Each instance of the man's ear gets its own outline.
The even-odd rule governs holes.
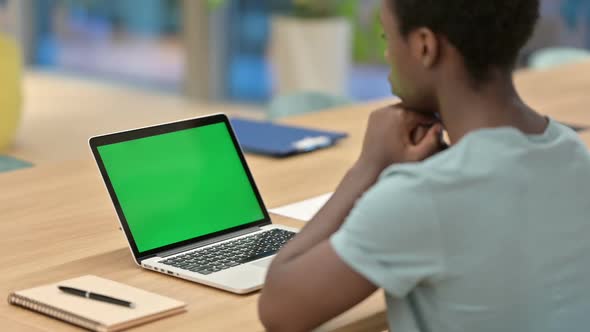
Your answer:
[[[410,34],[410,44],[412,51],[412,53],[416,60],[423,65],[424,69],[429,69],[436,65],[439,60],[441,48],[440,42],[436,35],[433,31],[427,28],[418,28]]]

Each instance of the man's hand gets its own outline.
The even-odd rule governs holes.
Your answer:
[[[399,104],[377,110],[371,114],[359,163],[363,165],[382,170],[395,163],[417,162],[424,160],[440,151],[444,146],[441,137],[443,128],[438,119],[433,116],[405,109]]]

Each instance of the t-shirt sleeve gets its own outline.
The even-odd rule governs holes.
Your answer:
[[[432,198],[424,179],[414,174],[401,171],[392,171],[382,177],[378,183],[359,200],[343,225],[330,239],[334,249],[343,261],[374,284],[394,296],[402,299],[419,284],[436,278],[442,274],[443,266],[443,257],[440,228]]]

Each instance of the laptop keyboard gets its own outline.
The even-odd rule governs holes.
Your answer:
[[[286,243],[296,235],[296,233],[280,229],[274,229],[235,240],[226,242],[203,249],[201,249],[160,261],[160,263],[171,266],[205,275],[220,271],[266,257],[276,254]]]

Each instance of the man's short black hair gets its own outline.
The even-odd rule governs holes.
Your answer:
[[[445,36],[460,52],[472,77],[478,82],[485,81],[489,76],[490,70],[495,67],[509,70],[513,69],[521,49],[531,36],[539,16],[539,0],[393,0],[389,0],[394,6],[402,35],[406,35],[414,29],[422,27],[427,27],[437,34]]]

